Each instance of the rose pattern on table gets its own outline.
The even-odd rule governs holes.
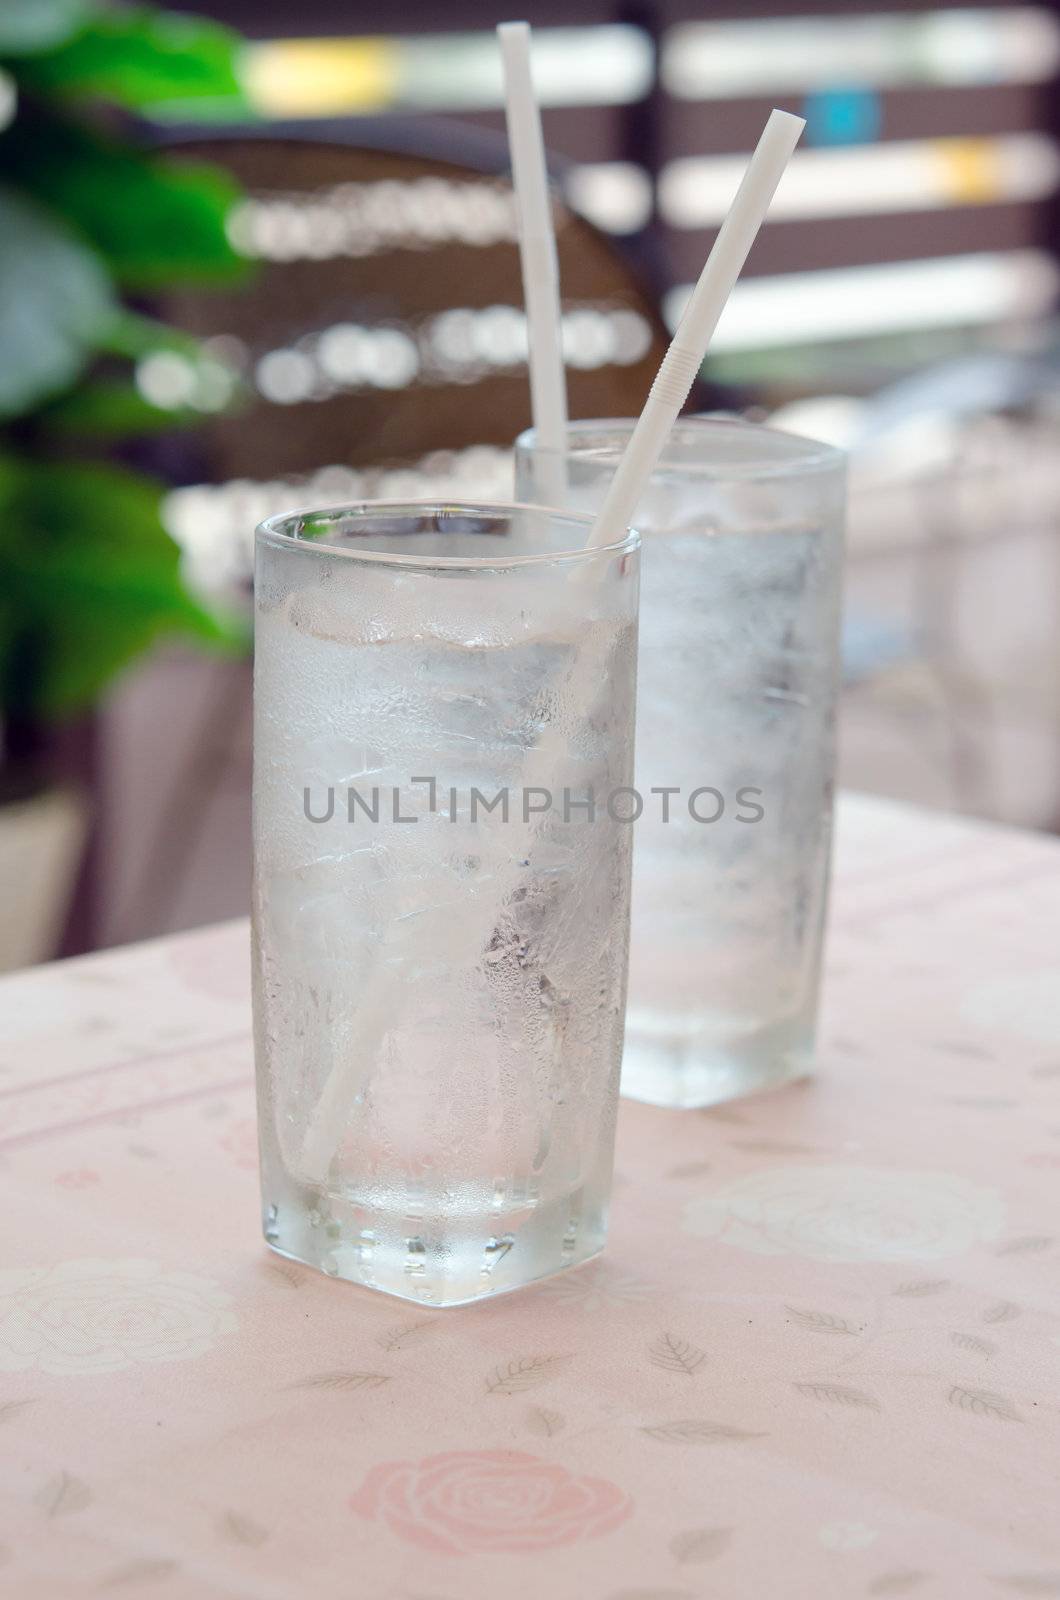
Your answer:
[[[610,1481],[592,1476],[576,1476],[560,1465],[521,1451],[449,1451],[416,1461],[393,1461],[374,1466],[350,1502],[352,1509],[367,1519],[384,1522],[401,1540],[438,1554],[525,1553],[558,1547],[613,1532],[630,1516],[634,1505],[629,1495]]]
[[[237,1320],[229,1308],[231,1297],[210,1280],[180,1271],[167,1271],[155,1263],[138,1259],[84,1259],[64,1262],[52,1267],[0,1271],[0,1371],[36,1370],[58,1376],[111,1372],[142,1363],[161,1363],[191,1359],[208,1352],[218,1336],[235,1330]]]
[[[1000,1194],[952,1174],[838,1165],[777,1167],[757,1171],[686,1204],[683,1227],[696,1236],[713,1237],[742,1250],[769,1255],[786,1255],[827,1262],[897,1262],[941,1259],[960,1255],[999,1236],[1005,1217]]]
[[[221,1002],[243,1002],[249,1005],[250,997],[249,964],[244,954],[241,931],[228,924],[222,924],[192,938],[178,938],[168,951],[168,960],[175,973],[190,990]]]
[[[979,1030],[984,1028],[1008,1033],[1037,1044],[1048,1045],[1060,1043],[1060,969],[999,977],[978,986],[962,997],[960,1012],[962,1019]]]
[[[238,1121],[227,1131],[220,1141],[221,1147],[228,1155],[235,1166],[245,1170],[257,1171],[259,1160],[259,1151],[256,1119],[246,1118]]]
[[[865,1549],[879,1538],[878,1531],[862,1523],[856,1522],[832,1522],[822,1526],[819,1531],[819,1540],[825,1548],[836,1551],[853,1551]]]
[[[100,1182],[100,1175],[96,1170],[87,1168],[77,1168],[64,1171],[56,1176],[55,1182],[59,1187],[75,1190],[91,1187]]]
[[[307,1588],[338,1600],[575,1600],[767,1600],[768,1596],[1006,1600],[1060,1592],[1055,1493],[1060,1443],[1050,1407],[1060,1360],[1060,1322],[1051,1292],[1060,1250],[1053,1198],[1060,1165],[1060,1048],[1020,1031],[1020,1003],[1044,1030],[1049,998],[1008,984],[1057,962],[1048,942],[1060,916],[1060,844],[976,829],[961,860],[948,866],[937,819],[914,811],[893,814],[913,863],[898,880],[886,838],[855,866],[873,874],[875,900],[840,880],[830,1012],[852,1055],[826,1053],[818,1088],[764,1096],[703,1115],[622,1104],[619,1147],[628,1182],[606,1257],[592,1267],[466,1313],[399,1306],[267,1255],[256,1242],[254,1180],[220,1141],[254,1115],[246,1046],[230,1042],[242,1018],[171,973],[168,941],[4,977],[2,1060],[8,1249],[0,1267],[142,1253],[233,1290],[240,1327],[199,1359],[72,1377],[0,1371],[0,1491],[24,1512],[19,1539],[0,1533],[0,1589],[15,1596],[87,1594],[198,1600],[203,1570],[233,1595],[267,1582],[270,1600],[308,1600]],[[864,1264],[756,1253],[682,1231],[687,1202],[718,1195],[743,1174],[808,1166],[910,1168],[947,1168],[1003,1197],[1011,1214],[1003,1232],[964,1258]],[[450,1554],[471,1542],[443,1523],[444,1555],[348,1508],[373,1464],[439,1453],[509,1449],[617,1484],[636,1509],[611,1532],[519,1553]],[[537,1351],[571,1359],[533,1387],[489,1387],[494,1368]],[[245,971],[245,928],[225,951],[215,934],[200,934],[212,961]],[[925,866],[953,889],[952,906],[923,911]],[[85,1021],[101,1005],[112,1019],[112,1038],[85,1051]],[[761,1202],[772,1234],[791,1252],[794,1215]],[[997,1020],[979,1027],[959,1011],[978,984]],[[937,1175],[916,1188],[915,1218],[935,1217]],[[667,1335],[706,1354],[690,1375],[674,1360]],[[347,1469],[321,1495],[321,1442]],[[892,1062],[915,1052],[917,1069],[883,1094]],[[94,1188],[56,1183],[57,1174],[98,1171]],[[0,1276],[0,1351],[13,1294]],[[649,1287],[617,1305],[627,1274]],[[17,1048],[28,1006],[34,1048]],[[818,1208],[831,1211],[835,1194],[813,1184]],[[179,1205],[157,1203],[182,1173]],[[990,1095],[1019,1102],[994,1115]]]

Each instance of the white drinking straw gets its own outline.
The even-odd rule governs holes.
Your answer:
[[[588,539],[590,548],[614,542],[632,521],[636,507],[707,352],[709,342],[756,237],[781,178],[806,123],[796,115],[774,109],[771,114],[657,374],[644,407],[618,465]]]
[[[507,123],[518,224],[520,256],[527,322],[532,419],[538,446],[557,453],[561,464],[567,444],[567,403],[562,341],[559,270],[540,117],[532,83],[530,53],[531,30],[526,22],[508,22],[496,27],[504,66]],[[566,487],[559,482],[554,493]]]
[[[801,118],[773,111],[670,346],[589,537],[588,548],[620,539],[702,362],[710,338],[805,123]],[[357,1039],[346,1042],[342,1058],[332,1065],[310,1116],[301,1151],[301,1172],[324,1185],[358,1095],[370,1079],[380,1047],[399,1009],[405,979],[399,962],[375,979],[365,1011],[357,1019]],[[527,820],[513,825],[504,862],[493,873],[487,893],[466,901],[447,929],[451,962],[476,960],[521,876],[534,838],[534,828]],[[523,788],[547,783],[565,754],[566,734],[554,721],[527,755],[523,771]],[[579,649],[563,697],[573,705],[600,685],[600,664],[592,650]]]

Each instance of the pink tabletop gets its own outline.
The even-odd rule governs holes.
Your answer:
[[[232,925],[15,976],[0,984],[0,1204],[5,1244],[0,1275],[0,1481],[5,1492],[0,1594],[31,1600],[111,1593],[129,1600],[653,1600],[1060,1595],[1060,1217],[1060,846],[1045,840],[860,800],[843,810],[820,1071],[815,1082],[706,1114],[622,1105],[611,1243],[604,1260],[532,1290],[468,1309],[427,1313],[274,1259],[259,1242],[245,924]]]

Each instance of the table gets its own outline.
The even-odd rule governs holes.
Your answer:
[[[703,1114],[622,1104],[611,1244],[602,1261],[521,1294],[434,1314],[330,1280],[269,1255],[258,1234],[245,923],[233,924],[16,975],[0,984],[4,1252],[0,1278],[0,1478],[5,1494],[0,1594],[31,1600],[105,1594],[159,1600],[664,1600],[916,1596],[920,1600],[1060,1594],[1060,1240],[1060,844],[861,798],[842,810],[820,1070],[814,1082]]]

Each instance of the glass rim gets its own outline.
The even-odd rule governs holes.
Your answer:
[[[788,452],[786,456],[763,453],[744,462],[668,462],[665,447],[653,474],[680,474],[711,481],[760,480],[798,476],[845,466],[847,453],[840,448],[808,437],[724,413],[700,413],[679,416],[669,438],[676,438],[683,432],[707,433],[716,430],[718,438],[725,432],[745,434],[771,442],[782,441]],[[568,448],[537,445],[535,427],[526,428],[516,437],[515,453],[553,459],[619,460],[621,448],[579,449],[579,437],[590,438],[604,432],[628,437],[636,423],[635,417],[578,419],[567,423]]]
[[[368,500],[273,514],[255,527],[255,541],[277,549],[320,553],[364,563],[392,566],[406,570],[433,571],[484,571],[532,568],[558,564],[569,565],[632,553],[640,549],[640,534],[633,528],[627,528],[622,538],[602,545],[549,551],[519,556],[429,556],[352,548],[320,538],[302,539],[292,527],[317,519],[337,521],[373,513],[395,518],[401,515],[459,515],[498,519],[519,512],[584,529],[587,535],[595,519],[585,514],[524,502]]]

